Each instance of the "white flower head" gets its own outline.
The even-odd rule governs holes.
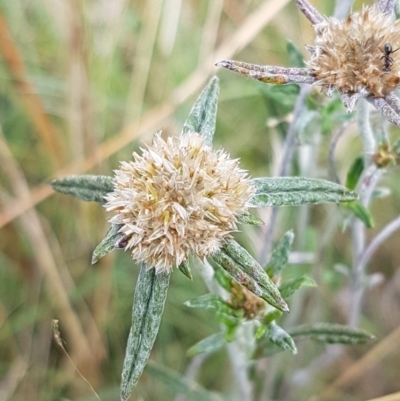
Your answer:
[[[178,267],[192,252],[202,258],[219,250],[224,240],[232,232],[237,230],[237,216],[247,211],[246,203],[254,193],[255,189],[250,184],[247,172],[239,168],[239,160],[230,159],[229,155],[222,150],[214,150],[203,142],[202,135],[198,133],[189,133],[178,138],[171,137],[164,141],[158,132],[154,137],[152,145],[142,149],[142,155],[134,153],[134,161],[122,162],[119,170],[115,170],[114,191],[106,196],[106,209],[115,213],[109,221],[113,224],[123,225],[120,231],[126,236],[125,249],[131,250],[133,258],[139,262],[145,262],[149,268],[155,267],[156,272],[171,271],[174,266]]]

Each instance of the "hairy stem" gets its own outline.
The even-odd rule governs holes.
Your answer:
[[[396,2],[396,0],[379,0],[378,5],[381,12],[386,14],[390,15],[393,13]]]
[[[280,170],[280,176],[286,176],[289,172],[290,167],[293,157],[295,145],[296,133],[296,125],[301,114],[305,106],[305,101],[312,88],[308,86],[302,86],[294,108],[293,119],[288,130],[284,145],[283,154]],[[266,230],[263,243],[263,248],[261,249],[260,256],[261,265],[264,265],[271,250],[278,214],[278,208],[273,208],[267,230]]]
[[[364,163],[365,161],[364,172],[359,183],[360,202],[366,207],[369,205],[373,191],[381,178],[382,172],[372,165],[372,155],[375,151],[376,145],[376,141],[370,125],[368,104],[361,98],[358,107],[358,125],[363,144],[364,154]],[[366,242],[366,228],[364,224],[361,220],[354,218],[352,225],[353,265],[351,284],[351,305],[348,320],[349,325],[353,326],[357,326],[359,321],[362,305],[362,300],[365,289],[363,282],[365,277],[365,266],[360,263],[361,257],[365,250]]]
[[[333,15],[336,19],[340,21],[345,19],[350,12],[353,4],[355,0],[336,0],[335,10]]]
[[[321,14],[306,0],[295,0],[295,2],[299,8],[314,26],[315,25],[322,22],[323,18]]]
[[[236,335],[235,340],[228,345],[228,353],[231,363],[232,368],[234,373],[238,391],[238,399],[251,401],[253,398],[253,386],[248,375],[248,364],[254,343],[252,332],[249,328],[241,327]],[[226,299],[226,293],[218,284],[214,278],[214,270],[207,260],[203,263],[197,263],[198,270],[200,273],[209,291]]]

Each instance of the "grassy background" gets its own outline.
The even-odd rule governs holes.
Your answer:
[[[291,1],[231,0],[149,0],[145,2],[122,0],[20,0],[14,1],[0,0],[0,186],[0,400],[94,400],[87,378],[103,401],[118,399],[120,374],[131,317],[131,305],[138,269],[126,253],[115,252],[91,267],[91,253],[108,229],[103,208],[54,193],[46,183],[52,178],[78,173],[111,174],[120,160],[127,159],[160,128],[167,135],[177,135],[196,97],[211,75],[218,74],[222,83],[215,145],[225,147],[254,176],[277,175],[283,143],[297,89],[293,86],[275,89],[214,68],[214,63],[225,57],[261,64],[293,65],[287,47],[289,40],[307,57],[304,46],[313,42],[312,27]],[[298,356],[282,354],[256,362],[252,371],[259,395],[279,400],[318,399],[363,400],[399,390],[399,305],[400,285],[398,245],[400,238],[397,233],[378,251],[369,267],[379,284],[367,292],[361,325],[375,333],[378,341],[363,347],[351,347],[341,354],[338,347],[326,347],[306,342],[299,344]],[[161,329],[147,374],[143,376],[132,399],[173,400],[179,388],[185,388],[184,376],[199,368],[196,378],[205,389],[222,392],[229,399],[234,399],[235,387],[225,351],[191,362],[184,354],[192,344],[219,329],[211,314],[183,307],[183,302],[206,292],[199,275],[190,283],[182,274],[174,273]],[[306,290],[292,300],[288,325],[319,320],[346,323],[349,294],[348,279],[334,265],[351,266],[350,235],[342,230],[345,213],[334,206],[289,208],[280,213],[275,239],[292,226],[297,236],[296,251],[313,253],[313,264],[294,264],[288,267],[286,275],[312,274],[320,286],[316,290]],[[330,138],[341,123],[342,108],[337,119],[323,136],[317,128],[305,130],[299,139],[292,173],[329,179],[327,157]],[[396,168],[384,181],[394,194],[372,204],[376,226],[367,233],[371,239],[382,227],[400,213]],[[361,148],[354,123],[340,140],[336,155],[341,180]],[[252,229],[238,237],[262,260],[264,230]],[[52,319],[58,319],[68,358],[53,337]],[[310,98],[319,114],[328,100],[316,89]],[[321,12],[331,15],[334,4],[320,0],[312,2]],[[184,400],[206,399],[193,388]],[[344,384],[336,386],[339,396],[328,392],[336,378]],[[260,215],[268,221],[269,210]],[[356,1],[353,9],[359,9],[362,2]]]

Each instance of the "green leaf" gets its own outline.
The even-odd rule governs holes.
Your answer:
[[[255,281],[257,285],[261,287],[270,298],[269,303],[274,306],[278,304],[280,310],[288,311],[286,303],[283,300],[276,286],[265,271],[249,253],[235,241],[227,239],[221,251],[223,252],[241,267],[242,272],[243,272]]]
[[[217,320],[225,326],[227,330],[225,334],[225,338],[228,342],[232,341],[237,328],[241,322],[241,317],[243,316],[238,316],[243,314],[242,311],[236,311],[237,312],[238,312],[236,317],[233,313],[229,314],[217,311],[216,316]]]
[[[184,305],[192,308],[211,309],[224,314],[236,317],[238,316],[237,312],[233,309],[219,296],[211,293],[207,293],[199,297],[185,302]]]
[[[225,301],[219,296],[215,294],[208,293],[197,298],[189,301],[185,302],[185,305],[189,307],[196,308],[211,309],[216,311],[216,319],[226,327],[226,331],[225,336],[226,341],[232,341],[237,328],[241,321],[243,315],[243,311],[239,309],[237,310],[233,308]]]
[[[221,348],[225,345],[225,339],[223,333],[217,333],[205,338],[194,345],[186,352],[187,356],[190,357],[204,353],[211,353],[216,351]]]
[[[204,89],[193,106],[188,118],[184,124],[181,136],[190,132],[196,132],[203,134],[205,144],[212,145],[213,138],[215,130],[219,91],[219,80],[217,77],[213,77]]]
[[[348,203],[344,203],[343,206],[364,223],[367,228],[373,228],[374,224],[373,218],[369,210],[363,205],[358,201],[353,201]]]
[[[232,277],[223,269],[219,266],[215,267],[214,268],[215,272],[215,276],[214,276],[216,280],[221,286],[223,288],[227,291],[230,292],[232,288]]]
[[[319,204],[333,202],[344,202],[356,200],[359,195],[338,184],[324,180],[298,177],[285,177],[271,178],[265,177],[252,179],[250,183],[256,187],[256,193],[249,201],[251,207],[280,206],[297,206],[303,204]]]
[[[307,276],[303,275],[303,276],[289,280],[282,284],[279,288],[279,290],[281,294],[284,299],[288,299],[292,295],[300,288],[304,286],[313,287],[317,286],[316,285],[315,281],[311,278]]]
[[[277,354],[284,351],[282,348],[265,339],[265,336],[258,341],[258,342],[252,356],[253,359],[259,359],[265,357],[269,357]]]
[[[266,271],[270,278],[276,277],[287,263],[288,261],[291,248],[294,238],[294,234],[292,230],[288,230],[278,242],[272,252],[270,259],[265,268]]]
[[[178,268],[188,279],[192,281],[193,279],[193,275],[192,277],[190,266],[188,261],[185,261],[181,263]]]
[[[236,281],[245,287],[255,295],[263,299],[276,308],[284,312],[288,312],[289,310],[287,305],[280,295],[276,285],[270,286],[267,288],[262,287],[251,277],[243,271],[243,267],[236,262],[229,256],[225,252],[219,251],[212,256],[213,260],[233,277]]]
[[[95,249],[93,253],[91,263],[94,264],[103,257],[110,252],[119,247],[119,243],[125,238],[125,235],[119,232],[122,226],[122,225],[113,224],[109,229],[105,237]]]
[[[256,340],[258,340],[262,338],[265,334],[269,326],[270,325],[265,325],[263,324],[258,327],[257,328],[255,335]]]
[[[352,190],[354,190],[355,189],[364,169],[364,160],[362,156],[358,156],[353,162],[348,172],[346,182],[346,187]]]
[[[295,344],[292,338],[284,329],[279,326],[274,322],[272,322],[265,333],[265,337],[271,342],[281,348],[292,353],[293,354],[297,354],[297,349]]]
[[[278,310],[274,310],[272,311],[267,313],[262,320],[262,324],[266,325],[267,326],[272,322],[282,316],[282,312]]]
[[[324,343],[328,343],[333,344],[337,343],[346,344],[363,344],[374,339],[373,335],[363,330],[351,328],[350,327],[337,324],[325,323],[317,323],[313,325],[304,325],[291,329],[289,332],[293,337],[298,336],[306,336]]]
[[[270,86],[264,85],[259,88],[261,92],[265,98],[268,107],[273,116],[278,117],[282,117],[291,111],[292,111],[297,99],[298,94],[300,90],[299,85],[284,85],[278,86],[272,85]]]
[[[138,279],[135,291],[132,314],[132,324],[129,335],[122,374],[121,389],[121,401],[126,401],[139,379],[146,364],[158,332],[159,328],[169,285],[170,273],[160,273],[156,274],[154,268],[149,269],[143,263]]]
[[[85,201],[94,201],[103,204],[106,202],[104,196],[113,191],[113,186],[112,177],[105,176],[85,175],[79,176],[71,176],[60,179],[53,180],[50,184],[53,189],[64,194],[71,195]]]
[[[231,323],[229,326],[226,322],[223,322],[226,326],[225,339],[226,342],[231,342],[235,339],[236,331],[240,324],[240,320],[237,320],[235,325]],[[221,320],[220,321],[222,322]]]
[[[163,383],[168,391],[172,391],[175,394],[183,394],[185,400],[196,401],[222,401],[222,397],[217,394],[205,389],[198,383],[162,365],[159,365],[150,360],[146,368],[146,372],[151,378],[154,385],[158,386],[158,383]]]
[[[265,223],[259,218],[249,213],[245,213],[241,215],[240,215],[237,217],[238,223],[243,224],[255,225],[258,226],[265,225]]]
[[[305,67],[305,64],[303,55],[299,49],[293,42],[288,40],[286,46],[290,61],[290,66],[297,67],[301,67],[299,68]]]
[[[257,329],[256,334],[255,336],[257,340],[261,338],[262,338],[272,322],[273,322],[282,315],[281,311],[275,309],[275,310],[272,311],[266,314],[263,318],[261,324]]]
[[[371,200],[382,199],[387,197],[391,195],[392,194],[392,190],[390,188],[386,187],[378,187],[374,189],[374,190],[371,197]]]

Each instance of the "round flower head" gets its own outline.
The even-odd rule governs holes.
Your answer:
[[[134,161],[122,162],[119,170],[115,170],[114,191],[106,196],[105,208],[116,213],[109,221],[113,224],[123,225],[120,231],[126,236],[125,249],[131,249],[133,258],[139,262],[145,262],[149,268],[154,267],[157,272],[168,271],[184,262],[192,251],[201,258],[219,250],[225,237],[231,232],[236,230],[237,216],[247,211],[246,202],[254,194],[254,188],[250,185],[246,171],[239,168],[239,161],[230,159],[228,154],[221,150],[216,151],[203,143],[201,134],[189,133],[178,138],[169,137],[165,142],[158,132],[153,139],[153,144],[142,150],[142,155],[134,153]]]
[[[363,95],[372,95],[378,97],[383,97],[396,88],[400,82],[400,53],[396,52],[400,45],[400,19],[393,22],[390,16],[381,12],[377,6],[364,7],[360,13],[352,13],[343,23],[333,18],[328,18],[315,26],[317,35],[314,48],[312,48],[312,56],[308,66],[314,73],[317,80],[316,84],[329,88],[333,87],[344,93],[354,93],[358,92]]]
[[[400,100],[393,92],[400,84],[400,20],[393,21],[392,16],[395,4],[394,0],[379,0],[375,6],[363,7],[361,12],[352,13],[344,22],[323,16],[306,0],[293,0],[313,25],[316,35],[314,46],[306,46],[312,56],[306,68],[259,65],[232,60],[222,60],[216,64],[245,76],[270,84],[304,84],[321,85],[329,96],[337,89],[342,102],[348,112],[352,112],[357,100],[362,97],[368,101],[396,126],[400,127]]]

